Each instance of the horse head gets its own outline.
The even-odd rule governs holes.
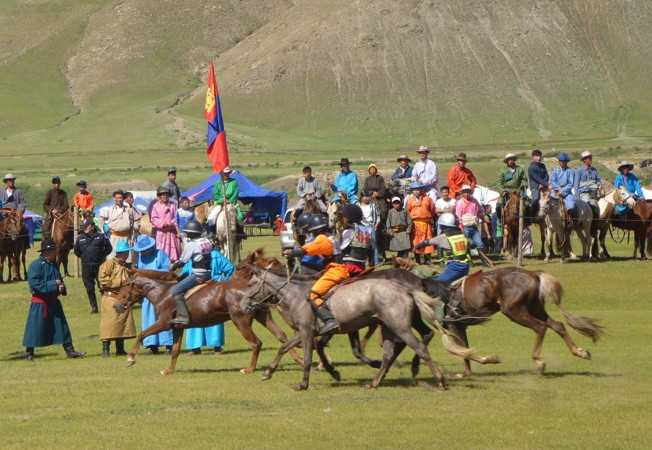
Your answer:
[[[0,231],[4,236],[9,237],[14,241],[19,237],[22,226],[22,214],[20,210],[16,210],[12,209],[9,213],[6,213],[4,220],[0,221]]]
[[[400,178],[393,180],[390,189],[392,192],[404,197],[410,193],[411,187],[416,179],[416,177],[412,177],[408,178]]]
[[[550,206],[550,202],[551,194],[548,189],[545,188],[540,190],[539,205],[538,218],[542,218],[547,216]]]
[[[632,208],[635,206],[636,201],[627,190],[624,186],[620,185],[614,192],[614,196],[613,197],[616,204],[623,205]]]
[[[334,201],[329,206],[327,211],[329,222],[330,228],[335,229],[340,219],[343,208],[342,202]]]
[[[247,294],[239,304],[243,313],[248,314],[252,313],[255,309],[269,309],[280,302],[283,298],[278,296],[279,291],[289,283],[291,277],[288,275],[287,281],[282,282],[283,276],[279,275],[278,270],[275,274],[272,264],[266,267],[251,266],[252,276],[248,283]]]

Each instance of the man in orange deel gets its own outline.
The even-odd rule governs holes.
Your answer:
[[[349,278],[349,272],[342,263],[342,257],[338,240],[328,232],[328,219],[320,214],[314,214],[308,221],[307,229],[315,237],[314,241],[306,244],[300,248],[287,249],[283,252],[287,257],[302,258],[307,255],[312,256],[319,256],[322,260],[324,267],[324,271],[322,275],[313,286],[306,298],[316,314],[325,324],[318,334],[323,335],[337,329],[339,325],[327,304],[322,297],[334,286],[338,283]]]
[[[273,234],[276,235],[280,235],[280,232],[283,225],[283,220],[280,215],[277,215],[274,224],[274,228]]]

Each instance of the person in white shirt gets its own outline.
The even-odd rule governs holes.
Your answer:
[[[374,266],[378,266],[378,249],[376,239],[376,231],[381,220],[379,211],[375,203],[371,202],[372,195],[371,191],[364,191],[361,193],[359,205],[362,210],[363,216],[360,223],[362,227],[371,229],[374,260],[372,261]]]
[[[428,155],[431,151],[425,146],[421,146],[417,151],[420,159],[414,166],[412,176],[424,186],[426,195],[436,202],[439,196],[437,189],[438,177],[438,168],[433,160],[428,159]]]
[[[443,214],[447,212],[455,212],[456,199],[449,197],[450,192],[450,188],[447,186],[443,186],[440,190],[441,197],[435,201],[435,212],[438,218]],[[442,232],[438,223],[437,228],[437,233],[438,235]]]

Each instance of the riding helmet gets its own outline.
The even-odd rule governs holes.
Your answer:
[[[362,209],[356,204],[346,204],[343,209],[342,214],[349,222],[354,223],[358,223],[362,221],[363,215]]]
[[[304,212],[298,217],[296,221],[296,225],[298,230],[302,230],[307,227],[309,219],[313,215],[309,212]]]
[[[202,225],[198,221],[194,220],[189,220],[183,227],[183,232],[187,234],[191,238],[196,238],[200,237],[203,231]]]
[[[438,220],[438,225],[443,228],[444,227],[457,228],[458,224],[457,217],[453,214],[449,212],[446,212],[441,215]]]
[[[313,214],[309,219],[307,225],[309,233],[313,233],[321,231],[325,231],[328,227],[328,219],[324,215],[320,214]]]

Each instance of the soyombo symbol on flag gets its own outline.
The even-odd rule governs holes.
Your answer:
[[[226,136],[222,116],[219,95],[215,78],[213,62],[211,60],[205,108],[205,117],[208,123],[207,142],[207,153],[215,171],[219,172],[229,165],[228,151],[227,147]]]

